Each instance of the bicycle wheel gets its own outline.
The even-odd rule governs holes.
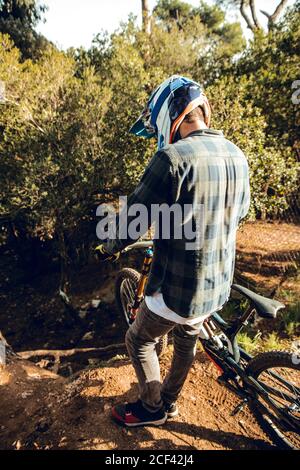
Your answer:
[[[126,327],[130,326],[131,323],[130,318],[130,308],[134,302],[135,294],[140,278],[140,273],[133,269],[129,268],[123,268],[119,273],[116,280],[115,287],[115,297],[117,309],[121,316]]]
[[[117,277],[115,285],[115,293],[116,305],[121,317],[123,320],[123,325],[127,328],[131,325],[130,314],[130,308],[134,302],[135,294],[140,278],[140,274],[135,270],[131,268],[123,268]],[[158,356],[162,355],[165,351],[167,347],[168,343],[168,335],[163,335],[159,340],[156,346],[156,351]]]
[[[300,449],[300,366],[299,361],[294,361],[291,353],[274,351],[260,354],[250,361],[246,370],[247,374],[255,378],[263,388],[267,395],[265,399],[262,393],[256,392],[256,399],[253,403],[253,410],[261,426],[270,436],[276,445],[285,449]],[[273,407],[268,401],[272,400]]]

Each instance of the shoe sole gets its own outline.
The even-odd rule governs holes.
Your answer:
[[[131,427],[148,426],[150,425],[157,426],[164,424],[167,420],[167,416],[165,416],[165,417],[161,419],[156,421],[152,421],[139,423],[125,423],[123,424],[127,427]]]
[[[176,411],[169,413],[167,413],[167,417],[170,418],[174,418],[174,417],[178,416],[179,413],[177,409]]]
[[[152,421],[139,423],[126,423],[122,421],[121,421],[113,415],[112,414],[112,419],[119,425],[127,427],[139,427],[152,425],[155,426],[159,426],[163,424],[167,421],[168,416],[166,414],[165,417],[161,419],[156,421]]]

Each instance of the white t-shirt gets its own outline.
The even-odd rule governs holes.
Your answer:
[[[154,313],[166,319],[174,322],[178,324],[190,325],[194,325],[202,323],[206,319],[212,314],[207,314],[207,315],[190,319],[191,318],[186,318],[182,317],[177,314],[172,310],[168,308],[164,301],[162,293],[157,292],[150,296],[145,296],[145,301],[148,308]]]

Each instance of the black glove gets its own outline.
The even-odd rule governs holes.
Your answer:
[[[108,261],[112,261],[113,262],[117,261],[120,256],[120,252],[113,254],[108,253],[105,249],[105,244],[99,244],[95,249],[95,250],[97,257],[100,262]]]

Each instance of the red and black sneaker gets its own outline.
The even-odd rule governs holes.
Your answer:
[[[117,405],[112,408],[112,416],[115,421],[119,424],[129,427],[135,427],[140,426],[153,425],[157,426],[165,423],[167,419],[167,415],[164,408],[156,412],[152,413],[145,409],[142,404],[141,400],[135,401],[137,402]]]

